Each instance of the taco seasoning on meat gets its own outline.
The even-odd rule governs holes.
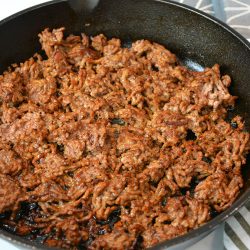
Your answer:
[[[94,37],[70,35],[64,38],[64,28],[52,30],[45,29],[39,36],[46,58],[38,54],[19,65],[14,65],[0,76],[0,199],[1,227],[13,230],[14,233],[49,246],[72,249],[126,249],[145,248],[186,233],[210,220],[213,213],[225,210],[234,202],[243,185],[241,168],[246,162],[246,156],[249,149],[249,133],[245,132],[243,119],[238,115],[230,121],[226,120],[228,109],[234,106],[236,98],[227,91],[231,81],[229,75],[221,75],[218,64],[201,72],[194,72],[179,64],[175,55],[161,45],[145,40],[135,41],[130,48],[124,48],[118,38],[107,39],[103,34]]]

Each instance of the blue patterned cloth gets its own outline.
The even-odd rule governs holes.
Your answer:
[[[177,2],[189,5],[205,12],[216,17],[225,22],[244,36],[250,40],[250,0],[174,0]]]

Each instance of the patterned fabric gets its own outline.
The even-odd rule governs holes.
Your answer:
[[[244,36],[249,39],[250,39],[250,0],[227,0],[225,1],[224,2],[224,8],[226,15],[226,21],[231,27],[235,29]]]
[[[240,33],[250,41],[250,0],[174,0],[177,2],[186,4],[196,8],[216,17],[229,25]],[[225,222],[224,231],[224,250],[250,250],[250,201],[237,212],[230,218]]]
[[[245,206],[240,209],[238,213],[237,211],[234,216],[230,217],[225,223],[224,232],[224,248],[228,250],[246,250],[250,249],[250,202],[248,202]]]
[[[220,19],[228,24],[235,29],[244,36],[250,41],[250,0],[173,0],[177,2],[186,4],[196,8],[216,17]]]

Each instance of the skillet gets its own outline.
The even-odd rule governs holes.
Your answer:
[[[236,113],[244,117],[246,122],[246,127],[249,131],[250,123],[250,83],[250,72],[249,68],[250,62],[250,45],[243,37],[229,27],[218,20],[190,7],[166,0],[84,0],[83,12],[75,12],[70,6],[66,0],[56,0],[27,9],[1,21],[0,26],[0,74],[12,63],[24,61],[40,49],[37,34],[47,27],[53,28],[66,27],[66,34],[72,33],[77,34],[84,32],[88,35],[95,35],[102,33],[109,37],[117,37],[124,41],[124,46],[129,46],[132,41],[144,38],[163,44],[178,56],[182,64],[194,70],[202,70],[205,66],[210,67],[217,63],[221,65],[222,74],[228,74],[234,79],[230,90],[232,94],[239,96],[235,110],[230,113],[231,117]],[[217,227],[250,199],[250,157],[248,163],[243,170],[245,184],[238,198],[229,209],[216,216],[206,224],[184,235],[157,245],[154,249],[183,249],[195,243]],[[0,237],[13,242],[21,248],[28,249],[34,248],[43,249],[51,249],[36,242],[31,242],[12,233],[0,227]]]

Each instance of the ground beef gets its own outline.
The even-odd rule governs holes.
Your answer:
[[[123,48],[119,39],[115,38],[108,40],[103,34],[90,38],[85,35],[64,37],[64,28],[51,31],[47,28],[39,36],[42,47],[48,58],[43,58],[38,54],[19,65],[14,65],[0,76],[0,202],[1,224],[14,227],[16,233],[32,240],[39,240],[46,245],[74,249],[134,249],[150,247],[160,242],[186,233],[210,220],[215,211],[220,212],[229,207],[235,200],[243,185],[240,167],[246,163],[246,156],[249,149],[249,135],[244,129],[244,123],[241,117],[237,116],[231,121],[227,121],[227,109],[233,107],[236,98],[227,91],[231,81],[229,75],[221,76],[218,64],[201,72],[194,72],[179,64],[175,55],[161,45],[145,40],[135,41],[130,48]]]
[[[7,211],[11,209],[15,209],[17,208],[17,204],[19,198],[20,199],[22,195],[22,192],[19,185],[17,181],[13,180],[10,176],[4,174],[0,174],[0,211],[3,212]]]

